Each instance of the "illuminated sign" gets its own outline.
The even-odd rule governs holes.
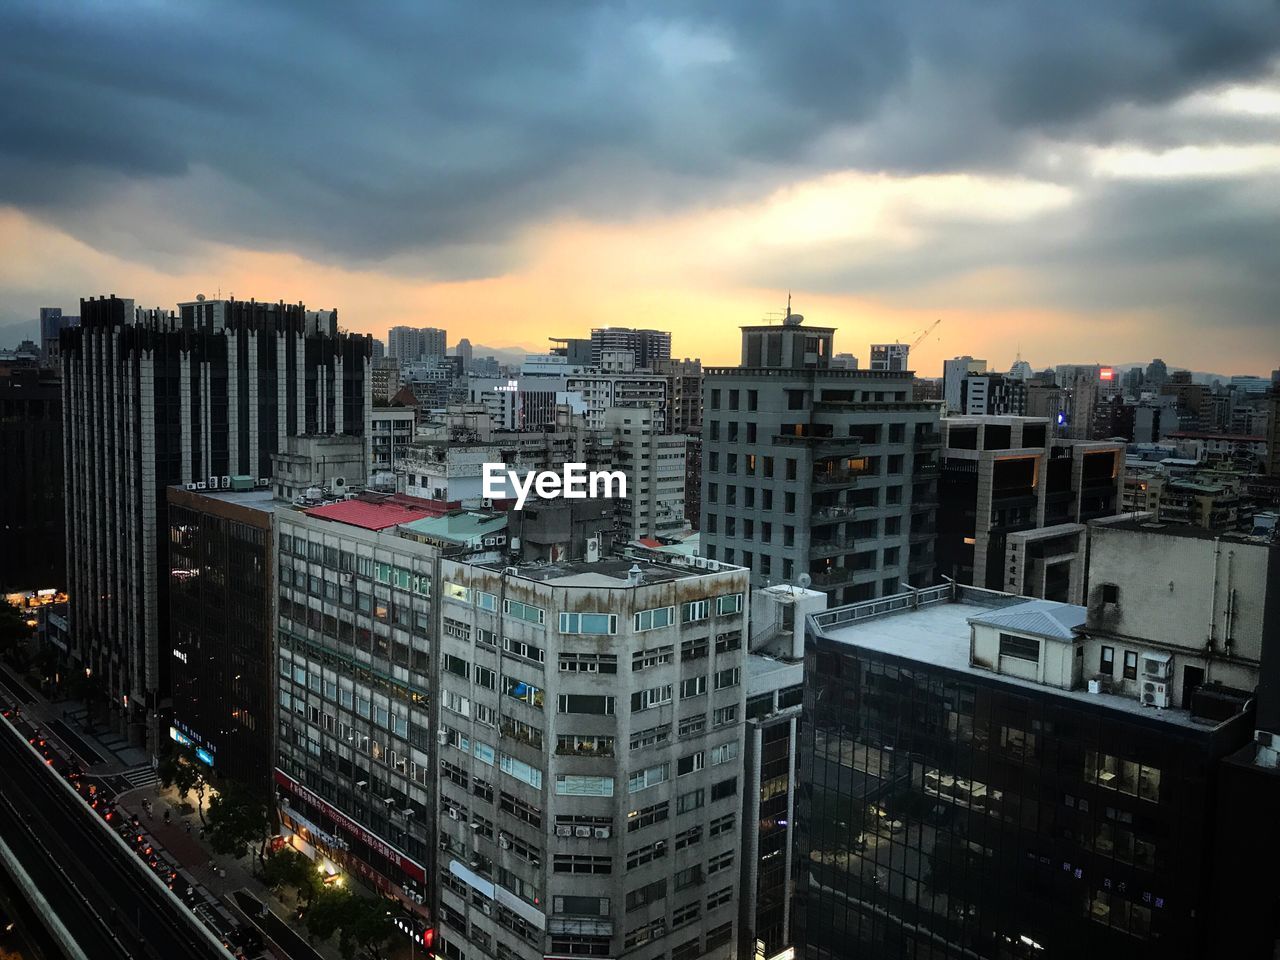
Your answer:
[[[186,653],[175,648],[172,650],[174,658],[186,664],[188,663],[188,656]]]
[[[1099,374],[1101,381],[1110,381],[1114,380],[1115,373],[1113,368],[1109,367],[1102,367]]]

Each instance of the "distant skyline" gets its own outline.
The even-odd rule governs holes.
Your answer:
[[[1060,6],[794,0],[773,4],[501,4],[502,14],[463,2],[368,9],[328,3],[267,7],[242,0],[221,3],[78,5],[20,0],[0,6],[0,331],[52,304],[74,313],[78,297],[112,292],[158,306],[218,292],[337,308],[345,326],[382,337],[393,324],[442,326],[477,343],[541,345],[604,324],[672,329],[676,354],[736,363],[737,328],[783,310],[787,288],[811,322],[838,328],[837,349],[864,359],[870,342],[908,341],[936,318],[944,324],[914,355],[920,372],[940,371],[943,358],[970,352],[1006,369],[1018,348],[1032,364],[1154,356],[1191,369],[1264,375],[1280,364],[1280,21],[1270,0],[1181,0],[1133,5],[1091,0]]]

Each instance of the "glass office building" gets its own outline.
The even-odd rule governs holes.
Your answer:
[[[1206,956],[1206,915],[1214,762],[1249,736],[1243,712],[1213,722],[1179,709],[1144,709],[1137,698],[1094,690],[1082,680],[1084,607],[1029,600],[949,585],[830,611],[813,617],[806,655],[804,719],[800,742],[798,942],[806,958],[1110,958]]]

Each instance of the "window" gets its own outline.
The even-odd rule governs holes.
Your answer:
[[[597,695],[569,695],[563,694],[558,697],[558,712],[564,714],[581,714],[614,715],[614,697]]]
[[[1099,672],[1109,677],[1114,676],[1114,649],[1112,646],[1101,646]]]
[[[1123,677],[1127,680],[1136,680],[1137,674],[1137,652],[1125,651],[1123,663]]]
[[[462,659],[448,654],[442,654],[442,668],[446,671],[464,679],[468,679],[470,667],[468,661]]]
[[[682,681],[680,686],[681,692],[681,699],[690,699],[705,694],[707,689],[706,676],[699,676],[686,679]]]
[[[738,705],[733,705],[716,709],[713,714],[713,726],[718,727],[732,723],[737,720],[738,712]]]
[[[533,827],[538,828],[542,827],[542,815],[540,809],[529,804],[512,795],[500,791],[500,808]]]
[[[572,653],[561,653],[559,660],[560,671],[565,672],[596,673],[612,674],[617,672],[616,656],[604,654]]]
[[[704,754],[701,750],[687,756],[677,759],[677,776],[684,776],[704,769]]]
[[[704,790],[699,789],[680,795],[677,799],[677,814],[683,814],[701,808],[704,804],[705,799],[704,794]]]
[[[708,861],[707,868],[707,874],[709,875],[732,867],[734,860],[734,851],[727,851],[727,852],[714,856]]]
[[[503,649],[508,655],[542,664],[545,660],[545,653],[542,648],[513,638],[503,636]]]
[[[497,608],[497,599],[496,595],[482,591],[477,590],[475,594],[477,606],[481,609],[491,612],[495,612]]]
[[[661,705],[670,703],[672,699],[672,684],[668,684],[635,692],[631,696],[631,711],[636,712],[643,711]]]
[[[628,870],[633,869],[655,860],[665,858],[667,849],[665,841],[659,840],[629,853],[626,865]]]
[[[599,796],[606,797],[613,796],[614,790],[614,781],[612,777],[573,775],[557,775],[555,793],[561,796]]]
[[[634,630],[640,632],[667,627],[674,623],[674,607],[661,607],[637,612],[634,616]]]
[[[735,667],[715,672],[715,689],[718,690],[736,686],[740,683],[740,668]]]
[[[504,734],[538,749],[543,747],[543,731],[538,727],[521,721],[511,716],[503,716],[501,720],[501,728]]]
[[[711,798],[712,802],[734,796],[737,792],[737,778],[733,777],[721,781],[713,785],[711,789]]]
[[[677,871],[674,876],[674,889],[679,890],[686,889],[702,882],[702,868],[699,863],[683,870]]]
[[[644,747],[668,742],[670,734],[670,723],[633,732],[630,741],[630,749],[634,750]]]
[[[706,952],[710,953],[713,949],[731,941],[733,934],[733,922],[731,921],[711,929],[706,933],[705,948]]]
[[[632,667],[633,671],[637,671],[673,662],[673,646],[665,645],[659,647],[637,651],[633,655]]]
[[[669,804],[666,800],[662,802],[629,812],[627,818],[627,832],[633,832],[667,820],[669,815]]]
[[[738,744],[735,740],[712,748],[711,753],[711,764],[716,765],[734,760],[738,754]]]
[[[513,600],[503,600],[503,612],[509,616],[540,625],[545,623],[545,611],[539,607]]]
[[[578,735],[571,734],[557,736],[557,754],[586,756],[609,757],[613,756],[615,739],[611,736]]]
[[[627,893],[626,898],[626,909],[629,911],[641,908],[649,904],[654,903],[665,898],[666,894],[666,879],[663,878]]]
[[[701,713],[696,715],[681,718],[678,730],[678,736],[682,738],[692,737],[701,733],[706,729],[706,713]]]
[[[537,789],[541,789],[543,775],[541,770],[504,753],[500,756],[500,768],[506,773],[520,780]]]
[[[705,599],[700,600],[686,602],[682,606],[682,622],[685,623],[697,622],[706,619],[709,613],[709,601]]]
[[[469,588],[460,584],[448,581],[444,581],[443,586],[443,591],[445,599],[451,599],[466,603],[471,603],[471,592]]]
[[[1108,604],[1114,604],[1118,603],[1119,590],[1118,585],[1114,584],[1105,583],[1101,585],[1102,602]]]
[[[669,777],[669,764],[664,763],[643,769],[630,775],[628,785],[629,792],[634,793],[665,782]]]
[[[999,650],[1000,656],[1024,660],[1038,664],[1040,656],[1040,640],[1001,633],[999,643]]]
[[[612,874],[612,861],[609,857],[577,855],[573,854],[555,854],[553,864],[554,872],[559,873],[582,874]]]
[[[708,642],[707,638],[701,638],[697,639],[691,639],[682,641],[681,648],[681,661],[687,661],[708,656]]]
[[[717,634],[715,649],[716,654],[722,654],[736,650],[741,648],[742,635],[741,631],[736,630]]]
[[[539,709],[543,709],[544,691],[515,677],[505,674],[502,679],[503,693],[512,698],[526,703]]]
[[[712,820],[709,827],[709,836],[714,837],[734,830],[736,814],[731,813],[719,817]]]
[[[560,613],[559,618],[559,629],[561,633],[570,634],[601,635],[612,635],[617,633],[617,615],[598,613]]]
[[[491,669],[477,665],[474,670],[474,679],[476,684],[484,688],[492,690],[496,688],[496,673]]]
[[[716,603],[717,607],[716,611],[718,615],[726,615],[739,613],[742,611],[743,595],[739,593],[721,596],[716,598]]]
[[[709,912],[732,901],[732,886],[719,889],[708,896],[706,907]]]
[[[672,915],[672,927],[679,927],[695,920],[700,916],[701,905],[699,901],[694,901],[677,908]]]
[[[677,834],[675,840],[675,846],[678,851],[700,843],[702,838],[702,827],[699,825],[687,829]]]

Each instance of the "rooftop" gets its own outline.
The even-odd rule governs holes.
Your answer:
[[[715,574],[713,570],[693,567],[675,558],[672,562],[629,556],[611,556],[595,561],[570,561],[511,564],[498,562],[476,565],[493,571],[514,570],[517,577],[540,583],[568,587],[624,588],[628,586],[631,567],[640,567],[642,586],[688,579]],[[743,568],[719,564],[719,572],[743,571]]]
[[[429,517],[439,516],[445,512],[447,506],[441,502],[398,494],[386,496],[362,494],[357,497],[306,509],[302,511],[309,516],[347,524],[365,529],[377,531]]]
[[[1090,693],[1085,689],[1069,690],[1017,678],[974,666],[970,662],[971,623],[1005,624],[1009,629],[1023,629],[1012,624],[1022,621],[1062,631],[1077,616],[1082,624],[1086,609],[1074,605],[1007,597],[990,591],[963,590],[960,600],[927,602],[916,608],[909,607],[817,628],[821,635],[835,642],[938,667],[991,682],[1030,689],[1044,696],[1064,698],[1110,710],[1160,721],[1182,727],[1200,729],[1207,725],[1193,720],[1188,710],[1172,708],[1158,710],[1144,707],[1136,697],[1108,693]],[[1067,609],[1051,614],[1044,604]]]
[[[1116,529],[1134,532],[1189,539],[1206,540],[1225,539],[1249,542],[1248,536],[1234,531],[1215,531],[1182,523],[1163,522],[1151,520],[1148,514],[1146,519],[1139,518],[1110,521],[1104,525],[1109,529]],[[1091,522],[1090,527],[1098,525]]]
[[[431,516],[413,520],[404,524],[406,530],[434,539],[467,543],[479,537],[505,531],[508,522],[505,513],[496,514],[492,513],[457,510],[438,516]]]
[[[752,696],[788,687],[800,685],[803,681],[803,666],[801,662],[790,663],[764,655],[753,653],[746,657],[747,695]]]

